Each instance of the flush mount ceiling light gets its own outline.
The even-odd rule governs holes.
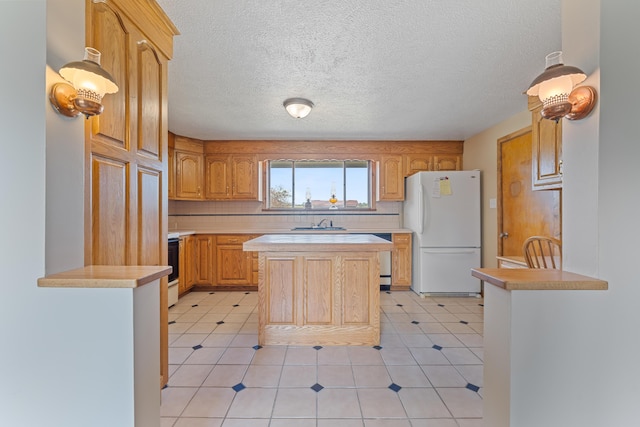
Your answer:
[[[285,100],[283,104],[285,108],[290,115],[295,118],[303,118],[307,116],[311,111],[314,105],[311,101],[303,98],[290,98]]]
[[[65,65],[60,69],[59,74],[72,85],[65,83],[54,84],[49,97],[52,104],[59,113],[69,117],[75,117],[83,113],[87,117],[102,114],[103,108],[101,101],[105,94],[118,92],[118,88],[113,77],[100,66],[100,59],[101,53],[95,49],[86,46],[84,60],[71,62]]]
[[[586,75],[583,71],[576,67],[563,65],[562,52],[558,51],[546,55],[546,68],[544,72],[535,78],[526,92],[527,95],[539,97],[543,104],[541,114],[544,118],[557,121],[563,117],[573,120],[578,120],[587,116],[592,110],[596,101],[596,90],[590,86],[581,86],[574,89],[575,86],[586,79]]]

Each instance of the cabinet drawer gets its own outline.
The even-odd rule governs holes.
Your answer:
[[[394,244],[409,244],[411,241],[411,234],[407,234],[403,233],[404,234],[394,234],[393,236],[393,240]]]
[[[219,244],[239,244],[244,242],[250,239],[248,236],[238,235],[219,235],[217,236],[216,237],[216,243]]]

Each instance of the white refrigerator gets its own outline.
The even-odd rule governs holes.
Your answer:
[[[478,296],[481,290],[480,280],[471,277],[471,268],[481,267],[481,223],[480,170],[465,171],[419,172],[406,178],[406,193],[403,208],[404,227],[413,230],[412,287],[415,293],[427,295],[461,295]]]

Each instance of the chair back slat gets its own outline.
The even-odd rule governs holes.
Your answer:
[[[561,242],[557,239],[551,237],[541,236],[532,236],[525,241],[523,248],[525,260],[529,268],[546,269],[562,269],[562,253]]]

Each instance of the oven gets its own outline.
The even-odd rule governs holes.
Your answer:
[[[168,278],[168,306],[170,307],[178,301],[179,287],[179,238],[174,236],[172,232],[168,239],[168,265],[172,267],[172,271]]]
[[[392,265],[391,256],[391,251],[385,251],[379,252],[380,268],[380,290],[385,291],[390,290],[391,282]],[[392,242],[392,233],[371,233],[374,235],[387,241]]]
[[[379,252],[380,276],[380,291],[389,291],[391,286],[392,266],[391,251],[383,251]],[[392,233],[365,233],[370,234],[388,241],[392,242]],[[355,234],[361,234],[360,232]]]

